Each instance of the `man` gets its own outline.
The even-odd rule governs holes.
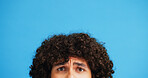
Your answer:
[[[36,50],[36,54],[34,59],[33,60],[33,64],[29,67],[31,68],[30,73],[29,73],[32,78],[112,78],[112,74],[115,72],[111,69],[113,68],[113,64],[109,57],[105,48],[101,43],[97,42],[95,38],[91,38],[88,34],[82,33],[72,33],[74,34],[66,35],[55,35],[52,37],[44,41],[40,47]]]

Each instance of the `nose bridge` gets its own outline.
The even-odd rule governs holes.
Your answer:
[[[73,70],[70,68],[67,75],[67,78],[74,78],[73,74]]]
[[[67,74],[67,78],[74,78],[74,74],[73,65],[71,60],[69,60],[69,69]]]

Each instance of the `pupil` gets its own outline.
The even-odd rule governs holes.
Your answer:
[[[79,71],[83,71],[83,69],[79,68]]]

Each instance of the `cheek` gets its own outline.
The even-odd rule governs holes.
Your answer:
[[[89,72],[85,73],[79,74],[81,73],[77,74],[79,73],[72,73],[71,77],[73,74],[73,78],[91,78],[91,73],[87,73]],[[71,76],[67,73],[63,74],[58,74],[53,72],[52,74],[51,72],[51,78],[68,78],[66,77]]]
[[[51,74],[51,78],[59,78],[59,77],[56,73],[56,71],[55,73],[52,69]]]
[[[91,78],[91,73],[87,73],[89,72],[81,74],[76,74],[75,77],[78,78]]]
[[[51,72],[51,78],[66,78],[64,74],[58,74],[53,72],[52,74]]]
[[[51,78],[66,78],[66,73],[60,73],[56,72],[55,68],[54,70],[51,71]]]

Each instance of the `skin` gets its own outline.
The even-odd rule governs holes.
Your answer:
[[[63,64],[64,63],[58,63],[54,64],[51,72],[51,78],[91,78],[91,71],[88,65],[87,64],[87,63],[84,59],[72,57],[70,57],[68,62]]]

